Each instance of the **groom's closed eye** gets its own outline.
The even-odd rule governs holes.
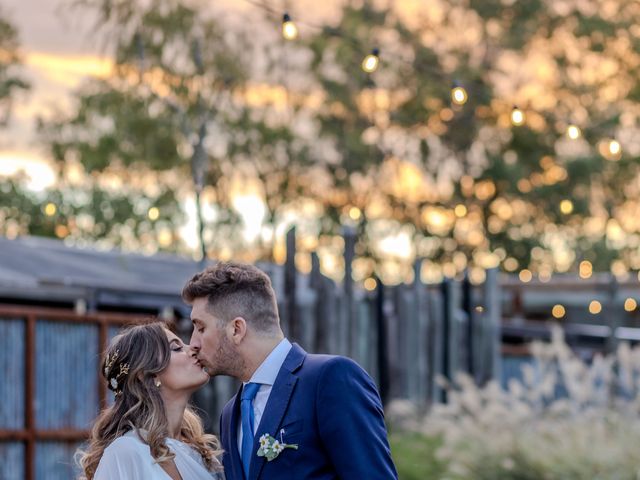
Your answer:
[[[204,325],[201,323],[197,321],[194,321],[193,324],[195,330],[200,333],[203,333],[204,329]]]

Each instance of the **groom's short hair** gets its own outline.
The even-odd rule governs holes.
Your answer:
[[[220,262],[191,277],[183,289],[182,298],[190,305],[196,298],[206,297],[209,311],[225,324],[237,317],[242,317],[256,330],[264,332],[272,332],[279,329],[279,320],[276,297],[269,276],[253,265],[230,262]]]

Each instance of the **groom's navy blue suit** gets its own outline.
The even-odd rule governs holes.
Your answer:
[[[269,480],[276,479],[299,480],[334,479],[359,480],[398,479],[397,474],[391,457],[380,398],[372,380],[356,363],[344,357],[308,354],[294,343],[278,374],[254,438],[253,452],[248,480]],[[244,476],[240,454],[237,447],[241,391],[224,407],[220,422],[222,445],[224,450],[223,463],[227,480],[243,480]],[[285,432],[282,439],[286,444],[298,444],[298,450],[286,449],[270,462],[257,455],[260,437],[266,433],[280,440],[281,429]]]

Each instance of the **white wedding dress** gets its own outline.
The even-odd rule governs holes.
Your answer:
[[[134,431],[130,431],[112,442],[105,450],[95,473],[94,480],[167,480],[171,478],[155,460],[151,455],[149,446],[141,440]],[[224,475],[208,471],[205,466],[200,455],[192,447],[178,440],[168,438],[165,443],[175,455],[174,462],[183,480],[222,480]]]

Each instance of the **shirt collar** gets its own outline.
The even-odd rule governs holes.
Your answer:
[[[250,380],[251,383],[255,383],[272,386],[275,382],[277,376],[284,362],[292,347],[292,344],[285,337],[272,351],[253,374]]]

